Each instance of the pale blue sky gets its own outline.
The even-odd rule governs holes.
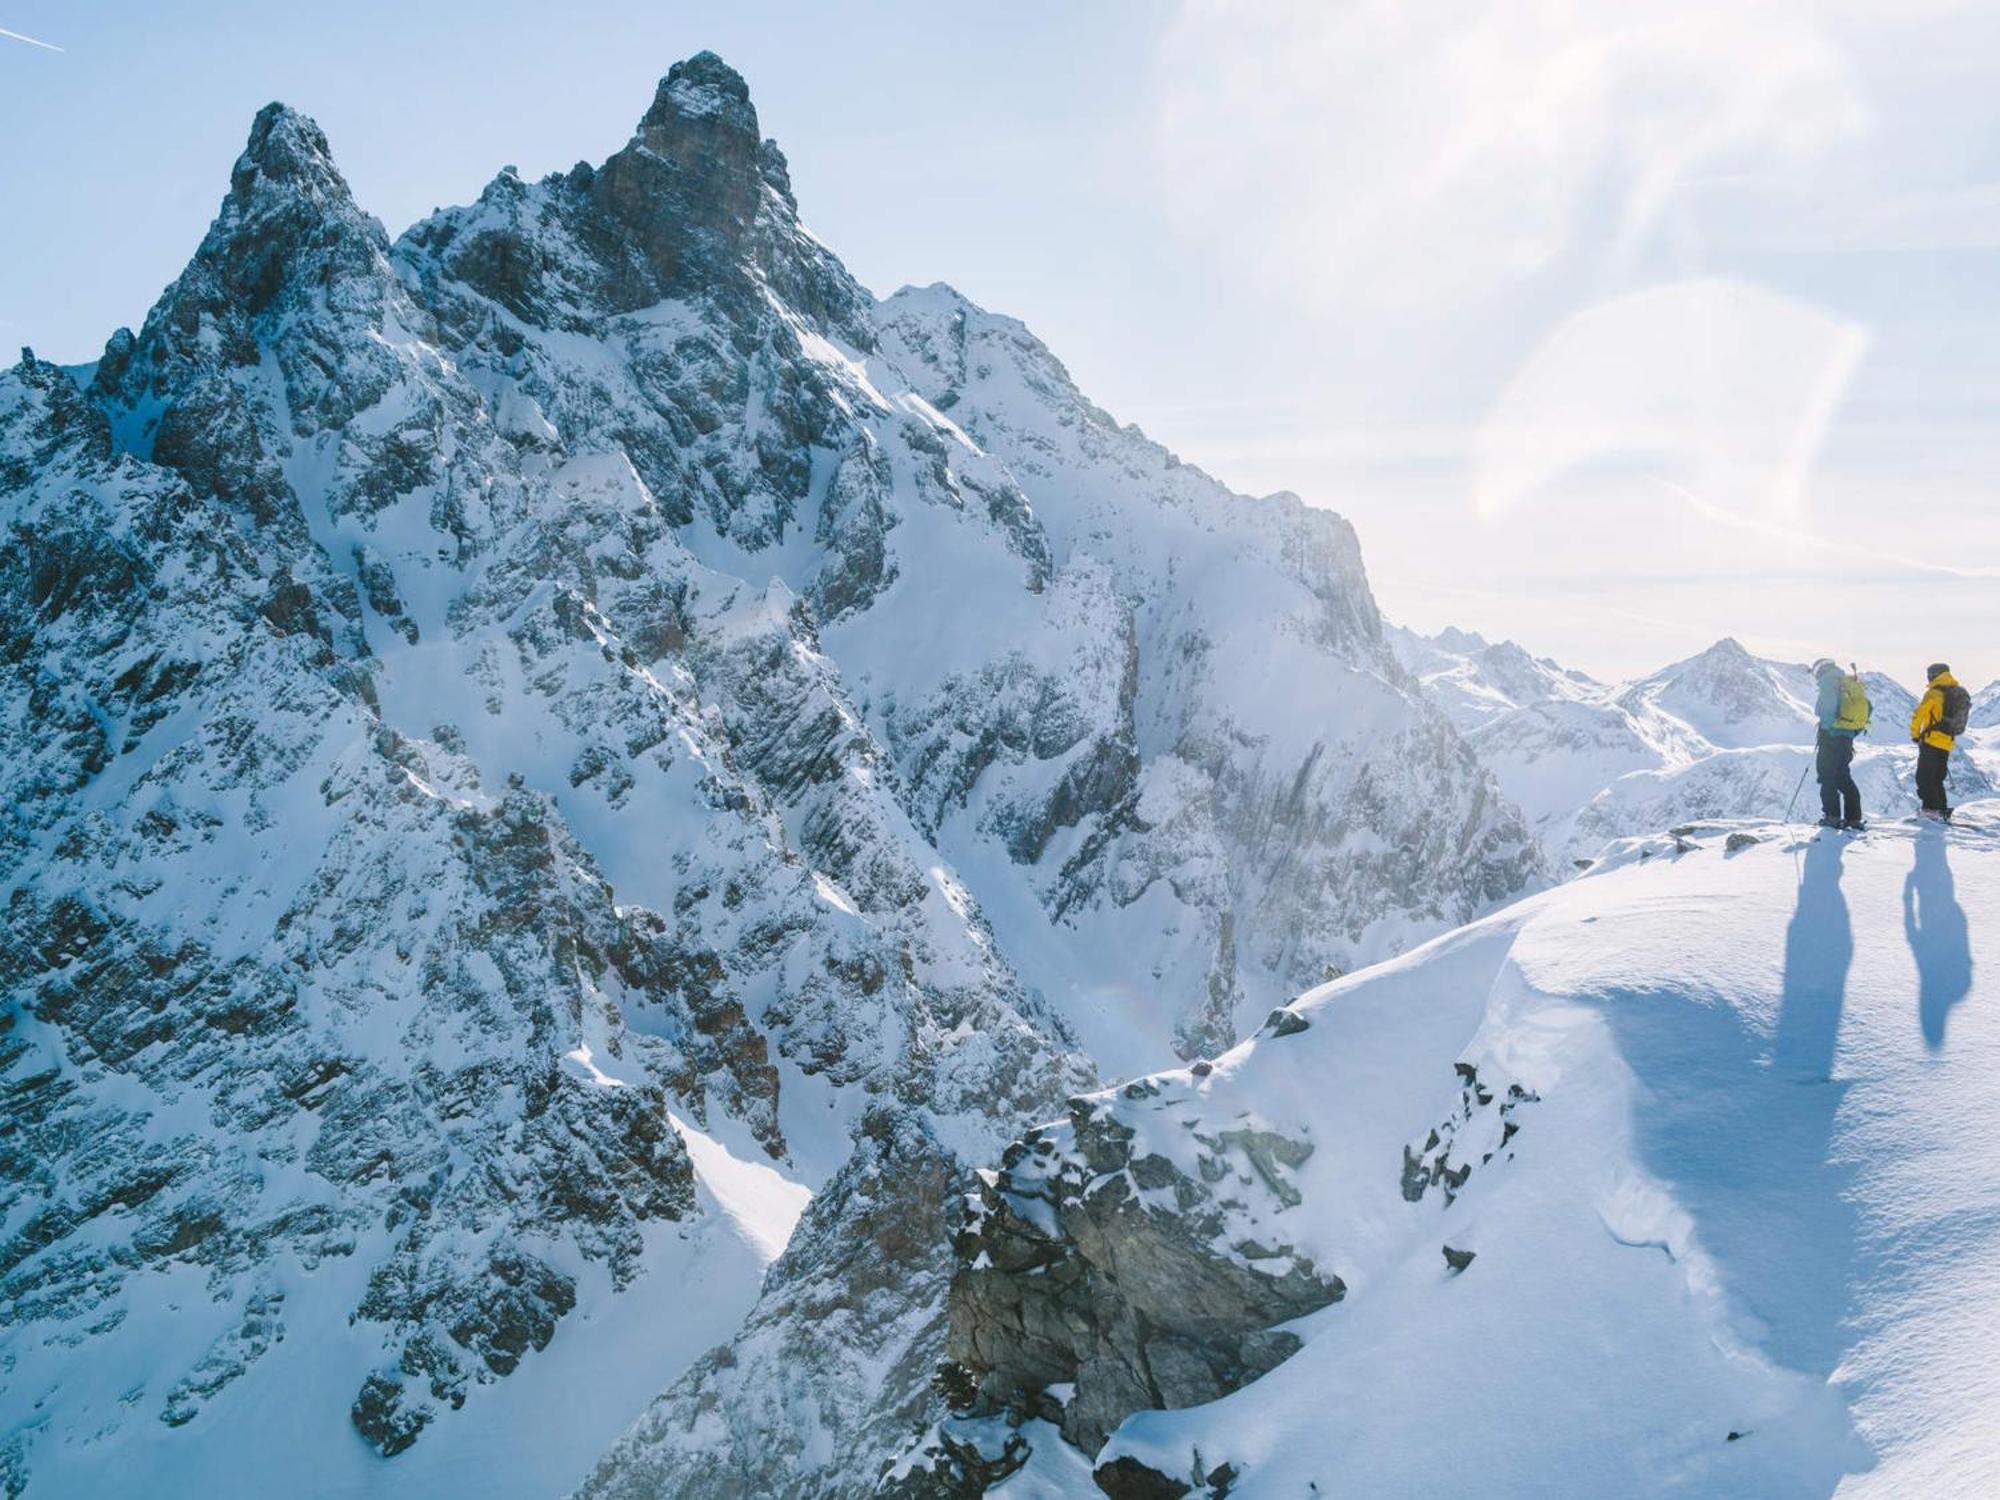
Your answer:
[[[0,27],[63,46],[58,55],[0,37],[0,342],[85,361],[117,324],[137,322],[201,236],[256,108],[278,97],[318,118],[360,200],[395,233],[438,204],[468,201],[503,163],[532,176],[617,149],[671,61],[711,46],[746,74],[765,126],[787,150],[805,218],[876,291],[938,278],[1030,323],[1098,401],[1243,490],[1293,489],[1354,518],[1385,609],[1422,628],[1460,622],[1609,675],[1642,671],[1727,633],[1774,654],[1851,656],[1907,679],[1940,654],[1980,682],[2000,669],[2000,6],[1919,0],[1519,0],[1515,3],[1028,4],[1006,7],[480,3],[295,7],[0,0]]]

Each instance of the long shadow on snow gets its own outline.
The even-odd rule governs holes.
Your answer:
[[[1915,861],[1902,889],[1905,933],[1919,972],[1919,1020],[1926,1046],[1933,1052],[1942,1050],[1949,1010],[1965,998],[1971,986],[1972,966],[1967,915],[1955,898],[1955,887],[1942,832],[1923,831],[1915,840]]]
[[[1643,1090],[1633,1124],[1641,1164],[1668,1188],[1694,1219],[1696,1238],[1716,1266],[1740,1333],[1775,1364],[1822,1381],[1843,1357],[1859,1222],[1846,1197],[1855,1171],[1830,1159],[1835,1117],[1847,1086],[1829,1080],[1854,944],[1847,906],[1840,889],[1842,843],[1829,838],[1811,846],[1786,940],[1781,1010],[1774,1037],[1721,997],[1684,991],[1625,992],[1605,997],[1604,1015]],[[1844,1452],[1826,1451],[1824,1473],[1804,1479],[1809,1494],[1830,1494],[1844,1473],[1870,1465],[1859,1438]]]

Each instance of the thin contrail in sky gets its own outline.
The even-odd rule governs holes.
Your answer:
[[[1967,580],[2000,578],[2000,568],[1951,566],[1900,554],[1830,540],[1752,516],[1741,514],[1706,500],[1682,486],[1657,475],[1646,476],[1684,501],[1693,511],[1710,521],[1763,535],[1774,540],[1909,571]]]
[[[64,51],[63,48],[5,28],[0,28],[0,36],[18,41],[40,48],[60,53]]]

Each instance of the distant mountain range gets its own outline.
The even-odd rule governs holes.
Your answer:
[[[1461,629],[1429,637],[1394,629],[1399,657],[1461,729],[1511,800],[1521,807],[1553,860],[1567,864],[1588,859],[1605,842],[1702,818],[1783,816],[1811,759],[1816,688],[1808,666],[1758,658],[1731,638],[1630,684],[1604,684],[1506,641],[1494,644]],[[1914,752],[1906,735],[1915,695],[1883,672],[1863,671],[1875,714],[1871,733],[1860,740],[1854,769],[1870,814],[1899,818],[1915,811]],[[2000,767],[2000,748],[1975,733],[1952,763],[1951,793],[1960,802],[1992,794]],[[1974,726],[2000,724],[2000,682],[1975,697]],[[1815,787],[1808,774],[1795,815],[1817,818]]]

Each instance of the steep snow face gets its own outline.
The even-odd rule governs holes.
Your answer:
[[[1995,681],[1974,695],[1969,721],[1969,727],[1980,729],[1991,729],[2000,728],[2000,681]]]
[[[1768,662],[1751,655],[1736,641],[1727,637],[1699,655],[1674,664],[1622,690],[1617,703],[1643,722],[1662,724],[1669,738],[1680,725],[1695,733],[1703,744],[1726,750],[1789,742],[1814,723],[1815,684],[1808,668]]]
[[[1398,658],[1463,731],[1471,732],[1512,709],[1568,702],[1586,702],[1604,696],[1604,684],[1544,657],[1535,657],[1512,641],[1490,643],[1476,633],[1450,628],[1431,638],[1400,627],[1390,627],[1388,634]]]
[[[857,1493],[930,1415],[948,1266],[945,1206],[966,1167],[1097,1079],[1224,1047],[1280,995],[1470,917],[1543,880],[1534,842],[1457,732],[1392,659],[1347,524],[1288,497],[1238,498],[1091,406],[1026,331],[939,288],[876,303],[799,223],[787,169],[734,72],[706,53],[671,70],[628,144],[604,163],[527,184],[511,173],[392,244],[353,200],[316,125],[279,105],[260,112],[211,231],[140,330],[113,336],[85,391],[32,358],[0,377],[0,736],[6,791],[0,1065],[14,1103],[0,1177],[0,1477],[73,1493],[166,1495],[274,1489],[306,1463],[337,1493],[546,1494],[571,1484],[655,1391],[672,1388],[592,1482],[605,1492],[707,1493],[746,1473],[757,1493]],[[591,1415],[518,1440],[520,1424],[583,1390]]]
[[[1809,770],[1816,731],[1816,686],[1808,666],[1757,659],[1732,639],[1632,684],[1604,686],[1505,643],[1495,647],[1464,631],[1427,638],[1402,632],[1397,649],[1425,686],[1452,713],[1508,797],[1522,808],[1552,857],[1565,868],[1586,863],[1608,840],[1663,830],[1695,819],[1780,815],[1788,805],[1810,821],[1818,812]],[[1884,673],[1862,673],[1874,710],[1874,730],[1858,741],[1854,770],[1869,816],[1900,816],[1915,810],[1915,756],[1903,733],[1916,699]],[[1951,795],[1961,801],[1993,794],[1989,757],[1975,738],[1951,765]]]
[[[1015,320],[986,313],[944,286],[898,291],[879,311],[880,350],[917,394],[1011,472],[1030,497],[1059,574],[1085,573],[1110,602],[1130,671],[1118,684],[1117,718],[1130,761],[1099,783],[1116,797],[1105,818],[1058,830],[1030,868],[1017,844],[1011,871],[991,861],[991,807],[975,796],[940,819],[940,845],[963,864],[992,870],[987,909],[1099,1059],[1121,1072],[1145,1026],[1124,993],[1134,977],[1104,965],[1106,955],[1139,951],[1155,957],[1140,986],[1202,998],[1175,1019],[1182,1052],[1210,1049],[1283,997],[1287,975],[1303,982],[1404,947],[1414,933],[1538,878],[1538,860],[1516,820],[1394,658],[1370,595],[1351,527],[1284,494],[1251,505],[1088,402],[1052,354]],[[1031,770],[1018,753],[1006,756],[1008,780]],[[1073,642],[1085,632],[1058,619],[1056,640]],[[928,635],[915,620],[897,630]]]
[[[1239,1497],[1408,1492],[1475,1482],[1497,1494],[1565,1493],[1731,1495],[1987,1494],[2000,1487],[2000,1377],[1987,1353],[2000,1330],[2000,1180],[1977,1122],[2000,1110],[2000,937],[2000,803],[1964,807],[1959,827],[1804,840],[1773,823],[1716,824],[1617,846],[1592,873],[1386,965],[1303,996],[1260,1035],[1219,1059],[1072,1104],[1071,1124],[1032,1133],[987,1174],[953,1286],[952,1384],[964,1414],[931,1434],[900,1472],[979,1481],[1090,1466],[1111,1493],[1181,1493],[1213,1484]],[[1119,1310],[1242,1283],[1241,1297],[1205,1296],[1210,1321],[1193,1345],[1169,1323],[1118,1321]],[[1220,1354],[1262,1336],[1303,1344],[1260,1378],[1216,1381]],[[1125,1349],[1157,1354],[1173,1382],[1119,1386]],[[1343,1295],[1300,1318],[1294,1296],[1302,1266]],[[1143,1243],[1202,1253],[1201,1276],[1136,1251]],[[1091,1359],[1054,1340],[1094,1325],[1106,1330]],[[1049,1457],[1057,1427],[1089,1439],[1080,1460]],[[1054,1302],[1070,1320],[1013,1317]]]

